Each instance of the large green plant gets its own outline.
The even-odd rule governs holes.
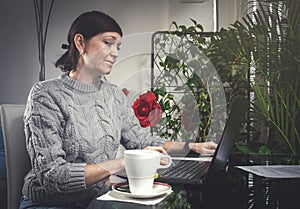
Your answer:
[[[247,130],[243,141],[248,144],[257,141],[263,135],[262,130],[267,130],[270,135],[263,141],[271,152],[282,151],[293,154],[299,154],[300,132],[299,122],[300,118],[300,71],[299,67],[300,57],[300,17],[298,13],[300,9],[300,1],[286,0],[280,1],[260,0],[258,1],[249,1],[247,5],[248,10],[242,21],[237,21],[228,29],[223,28],[216,34],[211,35],[209,41],[206,40],[201,25],[193,21],[194,25],[188,27],[174,23],[172,33],[178,36],[183,36],[205,53],[214,65],[222,81],[230,108],[230,101],[237,95],[248,96],[252,103],[247,123]],[[204,120],[200,131],[210,130],[203,127],[209,127],[210,118],[212,109],[209,105],[209,92],[206,85],[196,77],[190,76],[185,80],[187,85],[191,80],[194,87],[207,95],[206,100],[197,100],[200,118],[202,115],[201,111],[207,111],[209,114],[203,116]],[[160,64],[168,75],[167,79],[178,79],[178,75],[183,72],[188,72],[181,69],[188,69],[179,61],[171,57],[161,60]],[[177,105],[170,105],[170,101],[173,101],[174,96],[163,89],[156,90],[161,99],[162,106],[168,104],[165,108],[178,113]],[[156,44],[163,48],[168,47],[168,42],[161,39]],[[178,52],[183,59],[186,55],[177,44]],[[174,133],[179,132],[181,127],[178,120],[174,124],[178,125]],[[194,91],[194,95],[199,95],[198,91]],[[206,132],[202,132],[202,136],[205,136]],[[262,125],[267,128],[262,129]],[[171,124],[170,128],[175,127]]]
[[[270,131],[269,138],[267,142],[272,151],[285,151],[294,154],[299,154],[300,132],[299,124],[300,114],[300,55],[300,17],[298,13],[300,8],[300,2],[288,0],[282,1],[261,1],[254,5],[258,8],[244,17],[243,23],[237,22],[232,26],[238,32],[241,43],[249,43],[244,45],[245,50],[251,55],[250,67],[254,70],[248,75],[252,78],[250,81],[251,89],[254,94],[253,108],[251,112],[254,119],[263,121]],[[255,2],[250,2],[252,6]],[[253,9],[253,7],[248,8]]]

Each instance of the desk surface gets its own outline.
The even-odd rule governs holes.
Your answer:
[[[146,208],[159,209],[186,209],[191,208],[200,209],[218,209],[223,208],[234,209],[253,208],[262,209],[266,208],[287,209],[299,209],[300,187],[300,179],[268,179],[259,177],[236,168],[232,165],[224,178],[207,188],[200,188],[196,186],[172,185],[173,192],[161,202],[159,204],[152,206],[112,201],[97,201],[92,204],[97,204],[97,208],[114,209],[142,209]]]

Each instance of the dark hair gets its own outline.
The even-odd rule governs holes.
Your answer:
[[[68,50],[56,61],[55,66],[60,68],[64,72],[68,72],[76,68],[79,56],[79,52],[78,52],[74,42],[74,36],[77,34],[81,34],[85,40],[88,40],[94,36],[100,33],[109,32],[118,32],[122,37],[122,31],[120,27],[116,21],[111,17],[103,12],[95,11],[89,11],[91,12],[86,12],[77,17],[72,24],[69,30],[68,35],[68,45],[63,44],[63,48]]]

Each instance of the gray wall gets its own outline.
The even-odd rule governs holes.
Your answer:
[[[0,103],[24,103],[28,93],[28,91],[34,81],[38,80],[38,60],[35,58],[38,56],[35,43],[36,37],[34,18],[34,12],[32,4],[29,4],[30,1],[6,0],[2,0],[0,10],[0,23],[1,29],[0,38],[1,42],[0,47],[1,47],[0,54],[1,71],[0,84]]]
[[[46,78],[53,78],[60,74],[59,70],[54,68],[53,64],[60,55],[65,51],[61,49],[61,44],[66,42],[66,35],[72,21],[81,13],[85,11],[94,9],[103,11],[114,17],[120,24],[123,29],[125,36],[125,43],[127,37],[133,34],[150,33],[159,30],[166,30],[174,19],[179,23],[185,23],[189,22],[189,18],[197,19],[204,27],[206,31],[213,31],[213,0],[204,3],[188,4],[182,4],[175,0],[112,0],[108,1],[102,0],[56,0],[54,5],[48,32],[46,50]],[[0,89],[0,104],[7,103],[25,103],[30,89],[34,82],[38,81],[39,74],[39,70],[35,21],[33,4],[33,0],[2,0],[0,4],[0,21],[1,31],[0,35],[1,41],[0,60],[1,64]],[[113,81],[118,80],[119,72],[109,78]],[[125,61],[123,66],[120,64],[117,68],[127,69]],[[134,44],[129,44],[134,52]],[[123,56],[124,57],[128,56],[125,49]],[[150,38],[145,45],[150,44]],[[126,42],[123,47],[125,48]]]

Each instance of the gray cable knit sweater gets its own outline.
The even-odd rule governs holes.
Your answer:
[[[161,145],[165,142],[159,138],[155,138],[141,128],[123,92],[115,86],[101,79],[96,83],[92,85],[83,84],[68,77],[68,74],[62,74],[59,78],[36,83],[33,87],[29,95],[24,116],[25,130],[27,149],[31,159],[32,168],[25,178],[23,190],[23,194],[35,202],[40,202],[58,205],[65,205],[65,204],[76,205],[85,204],[93,198],[102,193],[101,189],[105,181],[104,180],[88,188],[86,188],[84,174],[86,164],[98,163],[115,158],[120,143],[127,149],[143,148],[149,145]]]

